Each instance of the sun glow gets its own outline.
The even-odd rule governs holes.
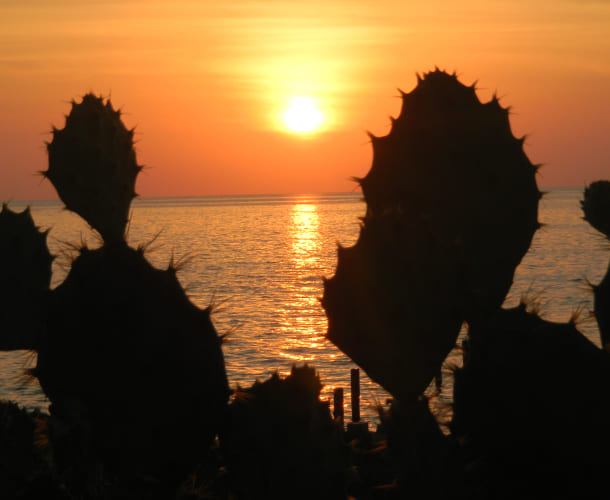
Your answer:
[[[285,127],[291,132],[303,134],[314,132],[319,129],[323,121],[324,117],[323,113],[319,110],[315,100],[309,97],[301,97],[292,98],[289,103],[283,114],[283,119]]]

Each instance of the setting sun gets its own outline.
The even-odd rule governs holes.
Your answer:
[[[308,133],[316,131],[322,123],[323,119],[323,114],[318,108],[314,99],[307,97],[296,97],[291,99],[287,108],[284,112],[283,117],[284,123],[289,131],[297,133]]]

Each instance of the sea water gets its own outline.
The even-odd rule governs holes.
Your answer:
[[[194,303],[202,308],[214,304],[213,322],[219,334],[228,334],[223,349],[231,387],[246,387],[276,371],[286,375],[293,364],[311,363],[317,370],[324,385],[322,398],[330,398],[334,387],[343,387],[349,403],[350,369],[356,366],[325,338],[327,321],[319,300],[323,292],[322,277],[331,277],[335,271],[337,243],[350,247],[357,240],[360,220],[366,209],[360,193],[306,195],[228,196],[181,198],[142,198],[134,201],[129,228],[129,242],[133,245],[146,245],[148,258],[156,267],[165,268],[171,262],[182,264],[179,278]],[[544,317],[554,321],[567,321],[574,312],[581,311],[580,330],[593,342],[599,345],[597,327],[589,312],[593,306],[589,284],[601,281],[610,257],[609,244],[583,220],[579,204],[582,189],[552,189],[541,202],[539,219],[546,225],[536,233],[529,251],[518,268],[506,305],[515,305],[524,297],[539,304]],[[41,229],[50,229],[48,241],[51,252],[58,256],[53,267],[53,287],[61,283],[75,254],[75,245],[99,246],[99,239],[78,216],[62,208],[60,201],[30,202],[33,218]],[[13,400],[28,407],[46,408],[48,403],[35,382],[27,382],[22,375],[24,367],[35,363],[35,355],[21,351],[0,354],[0,398]],[[375,406],[385,403],[389,395],[362,373],[362,416],[370,422],[376,422]],[[20,212],[28,203],[14,201],[11,208]],[[450,399],[450,385],[442,394]]]

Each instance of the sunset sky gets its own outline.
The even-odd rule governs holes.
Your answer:
[[[47,168],[45,145],[52,125],[63,127],[70,100],[91,91],[108,97],[124,111],[127,126],[136,126],[138,161],[148,167],[138,179],[137,190],[141,196],[164,196],[353,191],[352,176],[363,176],[371,166],[372,150],[366,131],[385,136],[400,107],[398,87],[409,92],[416,84],[416,74],[439,68],[457,72],[463,84],[477,83],[479,97],[486,102],[496,91],[503,105],[512,107],[511,125],[516,136],[527,134],[525,150],[533,163],[544,163],[537,182],[543,187],[576,186],[610,176],[610,3],[606,0],[495,0],[438,1],[404,0],[317,0],[297,1],[237,0],[228,2],[135,0],[28,0],[18,1],[0,0],[0,199],[8,200],[57,198],[51,186],[33,173]],[[313,132],[293,131],[283,118],[294,97],[310,98]]]

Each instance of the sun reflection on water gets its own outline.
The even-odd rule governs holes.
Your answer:
[[[292,261],[298,269],[304,269],[309,268],[319,262],[319,251],[321,247],[321,243],[319,231],[319,220],[317,210],[317,206],[314,204],[301,203],[293,206],[291,215],[292,223],[289,229],[291,238],[292,248]]]
[[[326,330],[325,317],[322,313],[318,298],[321,293],[321,267],[320,256],[322,244],[320,233],[320,223],[317,204],[303,202],[293,205],[291,212],[291,222],[287,228],[290,245],[291,280],[287,285],[287,300],[279,313],[281,318],[282,346],[280,357],[299,363],[316,361],[320,352],[328,347],[322,333]]]

